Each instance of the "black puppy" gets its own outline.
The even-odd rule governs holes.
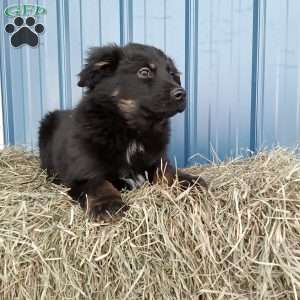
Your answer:
[[[71,188],[69,193],[74,199],[78,200],[91,216],[99,216],[112,215],[125,208],[119,191],[125,184],[130,187],[141,186],[146,179],[154,183],[160,181],[164,177],[170,185],[177,175],[181,185],[185,188],[196,181],[205,187],[205,181],[199,177],[186,174],[175,170],[166,159],[167,148],[170,133],[169,118],[186,108],[186,92],[181,86],[180,75],[172,60],[160,50],[153,47],[137,44],[129,44],[123,48],[113,45],[91,49],[85,67],[79,75],[80,79],[78,86],[86,88],[86,92],[78,106],[72,110],[49,112],[42,121],[39,132],[39,144],[41,163],[41,167],[47,170],[48,175],[55,178],[56,182],[62,183]]]

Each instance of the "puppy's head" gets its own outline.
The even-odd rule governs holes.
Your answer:
[[[180,74],[176,68],[172,60],[168,57],[160,50],[156,48],[139,44],[129,44],[123,48],[114,45],[98,48],[92,48],[89,54],[85,67],[79,75],[80,77],[79,86],[87,88],[87,93],[93,93],[95,96],[100,95],[99,100],[103,99],[111,101],[111,105],[115,105],[122,116],[131,124],[137,125],[149,121],[166,119],[185,109],[186,103],[186,95],[185,90],[181,87]]]

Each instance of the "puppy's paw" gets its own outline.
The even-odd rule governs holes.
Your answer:
[[[205,179],[200,176],[188,174],[184,173],[185,174],[180,174],[179,178],[179,184],[182,189],[186,189],[191,186],[195,186],[201,189],[202,188],[203,190],[203,188],[207,190],[208,188],[208,184],[205,180]]]
[[[103,220],[105,221],[120,219],[129,208],[126,204],[119,199],[111,199],[108,201],[101,201],[97,202],[94,206],[88,207],[87,212],[91,219],[98,221],[102,221]]]

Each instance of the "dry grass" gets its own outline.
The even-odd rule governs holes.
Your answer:
[[[146,186],[139,190],[125,193],[124,197],[131,207],[125,218],[114,224],[98,224],[89,222],[80,208],[67,201],[66,189],[47,182],[45,176],[39,168],[37,160],[24,152],[8,149],[0,152],[0,299],[148,299],[194,299],[300,299],[300,162],[293,153],[280,149],[267,153],[262,153],[250,159],[230,162],[201,169],[211,180],[211,189],[203,194],[193,188],[181,193],[176,187]],[[189,169],[197,174],[201,168]]]

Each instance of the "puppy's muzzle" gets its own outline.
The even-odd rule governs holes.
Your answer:
[[[172,90],[171,89],[170,95],[173,100],[180,102],[184,100],[185,100],[186,94],[185,90],[184,89],[180,87],[181,88],[176,88]]]

